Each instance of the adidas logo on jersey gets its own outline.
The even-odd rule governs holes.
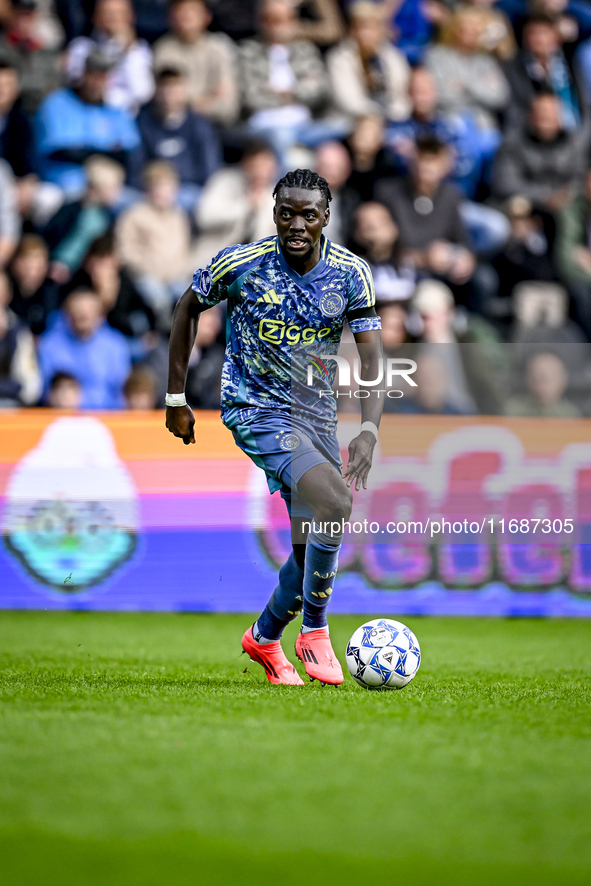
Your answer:
[[[281,304],[285,294],[277,294],[275,290],[271,289],[266,292],[261,296],[257,299],[257,303],[277,304]]]

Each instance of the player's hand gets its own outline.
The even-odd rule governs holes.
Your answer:
[[[177,437],[180,437],[187,446],[190,443],[195,443],[194,427],[195,423],[195,418],[191,407],[187,406],[166,407],[166,426],[169,431]]]
[[[373,452],[376,442],[374,435],[369,431],[362,431],[357,437],[352,440],[348,448],[349,456],[348,463],[343,475],[349,488],[354,482],[354,487],[357,491],[362,487],[367,489],[367,479],[372,463]]]

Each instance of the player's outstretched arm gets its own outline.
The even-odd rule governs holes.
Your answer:
[[[184,395],[189,360],[197,332],[199,315],[203,309],[196,298],[194,292],[190,286],[179,300],[175,308],[169,344],[169,355],[168,394]],[[195,443],[194,429],[195,419],[192,409],[187,405],[166,407],[166,426],[171,433],[182,439],[185,444]]]
[[[352,440],[349,446],[349,460],[343,475],[349,487],[354,484],[356,490],[367,487],[367,479],[372,463],[373,452],[377,439],[372,430],[362,430],[360,434]],[[378,377],[382,358],[381,330],[371,330],[354,334],[361,362],[360,379],[374,380]],[[369,386],[368,390],[375,394],[361,400],[362,418],[362,427],[364,422],[372,423],[375,427],[377,432],[383,409],[384,398],[379,396]]]

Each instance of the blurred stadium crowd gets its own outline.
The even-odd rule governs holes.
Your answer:
[[[286,168],[311,166],[327,179],[334,195],[328,236],[364,257],[373,269],[387,355],[420,356],[417,395],[387,402],[387,410],[432,414],[591,415],[591,4],[585,0],[261,0],[0,0],[0,406],[113,409],[161,407],[166,387],[167,341],[173,307],[196,267],[206,264],[221,248],[274,233],[271,191]],[[203,314],[186,384],[188,400],[196,408],[217,409],[224,348],[223,307]],[[341,391],[338,408],[351,412],[360,406],[351,392]]]

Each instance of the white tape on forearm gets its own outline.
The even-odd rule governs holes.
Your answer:
[[[185,393],[175,394],[171,394],[167,393],[165,399],[166,406],[177,407],[188,405],[187,404]]]
[[[378,428],[376,424],[370,421],[366,421],[361,424],[361,432],[368,431],[372,433],[377,441],[378,435]]]

